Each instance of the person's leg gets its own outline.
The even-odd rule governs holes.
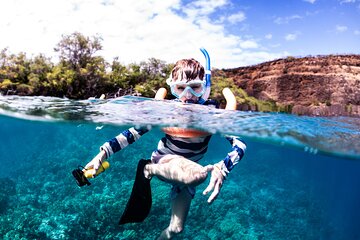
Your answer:
[[[182,232],[184,227],[185,221],[189,211],[192,198],[192,197],[188,191],[187,188],[183,188],[181,192],[177,194],[177,195],[173,200],[172,198],[171,207],[171,218],[169,226],[165,229],[162,232],[158,239],[161,240],[166,239],[170,239],[176,235]]]
[[[174,183],[187,185],[192,186],[196,186],[200,184],[205,181],[208,173],[213,169],[213,165],[209,165],[204,167],[197,163],[183,157],[176,155],[167,155],[160,159],[158,163],[154,164],[147,164],[144,170],[144,174],[148,179],[155,175],[163,178],[170,182]]]

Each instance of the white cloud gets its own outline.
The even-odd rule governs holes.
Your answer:
[[[354,35],[360,35],[360,30],[354,30]]]
[[[255,63],[257,63],[275,59],[282,58],[290,55],[289,53],[285,51],[285,52],[274,54],[272,54],[268,52],[262,51],[260,51],[255,53],[253,52],[243,52],[239,54],[235,54],[234,52],[233,59],[238,62],[243,62],[247,64],[245,65],[252,65]]]
[[[265,38],[268,39],[272,39],[273,35],[272,37],[272,34],[269,34],[265,35]]]
[[[239,36],[230,34],[225,31],[225,22],[215,22],[210,15],[230,4],[227,0],[201,0],[182,6],[180,0],[169,0],[165,1],[151,0],[124,0],[120,1],[110,0],[35,0],[31,1],[23,0],[17,1],[1,1],[0,32],[5,33],[0,36],[0,50],[8,46],[10,52],[16,53],[22,51],[32,55],[42,53],[50,57],[55,55],[53,49],[60,40],[62,35],[67,35],[76,31],[88,36],[99,34],[102,38],[103,49],[99,54],[109,61],[118,56],[120,61],[125,64],[142,61],[152,57],[164,60],[168,62],[174,62],[181,58],[193,57],[203,62],[204,58],[198,47],[205,47],[209,52],[212,62],[212,66],[220,68],[235,67],[256,63],[256,61],[265,61],[279,56],[279,54],[260,52],[260,47],[254,40],[244,40]],[[244,21],[245,15],[240,12],[232,16],[232,21]],[[242,56],[246,51],[246,57]]]
[[[347,31],[348,29],[348,27],[343,25],[336,25],[335,30],[337,33],[341,33]]]
[[[298,15],[291,15],[293,16],[282,17],[278,17],[274,20],[274,24],[275,23],[280,25],[281,24],[287,24],[291,21],[297,19],[302,19],[302,17]]]
[[[340,0],[340,4],[353,3],[357,2],[355,1],[357,0]]]
[[[243,12],[238,12],[238,13],[230,15],[228,18],[228,21],[232,24],[236,24],[236,23],[244,21],[246,18],[245,13]]]
[[[254,41],[250,40],[244,40],[246,41],[242,41],[240,44],[240,47],[244,49],[258,48],[258,44]]]
[[[213,13],[219,8],[223,7],[228,4],[228,0],[196,0],[198,1],[193,1],[188,4],[182,8],[182,11],[187,14],[189,18],[194,20],[200,16],[206,16],[212,13]]]
[[[285,34],[285,40],[288,41],[293,41],[297,40],[300,35],[302,34],[301,31],[295,31],[295,32],[287,34],[286,36]]]
[[[277,48],[281,46],[281,44],[271,44],[270,47],[273,48]]]
[[[312,4],[313,4],[317,1],[315,0],[304,0],[302,1],[308,2]]]
[[[293,41],[297,39],[298,35],[297,33],[289,33],[291,34],[287,34],[285,37],[285,40],[288,41]]]

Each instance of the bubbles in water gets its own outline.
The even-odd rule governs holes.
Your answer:
[[[306,146],[305,148],[304,146],[304,151],[307,152],[308,152],[315,155],[318,153],[318,149],[311,147]]]

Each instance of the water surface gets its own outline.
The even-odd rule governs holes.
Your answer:
[[[206,183],[199,186],[191,208],[185,229],[178,239],[360,239],[360,233],[357,222],[360,217],[360,129],[359,119],[339,117],[335,118],[322,118],[302,117],[284,114],[229,111],[194,105],[184,105],[168,101],[162,102],[142,98],[126,97],[110,100],[73,101],[65,99],[38,97],[1,97],[0,102],[0,191],[0,235],[6,239],[154,239],[168,223],[170,212],[168,185],[156,179],[152,179],[153,205],[150,215],[143,223],[118,226],[117,223],[131,191],[137,160],[150,156],[163,134],[159,127],[170,125],[195,127],[214,133],[207,153],[201,164],[215,163],[224,158],[231,148],[224,135],[229,134],[241,136],[246,142],[248,147],[245,157],[233,170],[226,181],[217,200],[211,206],[206,203],[207,198],[201,195]],[[92,185],[80,189],[74,182],[70,171],[80,164],[84,165],[98,152],[99,146],[122,131],[133,125],[145,125],[152,129],[138,141],[110,158],[110,169],[95,179],[91,179]]]

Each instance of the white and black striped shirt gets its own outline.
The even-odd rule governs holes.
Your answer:
[[[169,154],[178,155],[197,162],[202,159],[208,148],[208,145],[211,135],[202,137],[186,138],[176,137],[166,134],[159,142],[156,150],[152,154],[151,159],[153,163],[157,163],[161,157]],[[102,145],[100,149],[105,151],[108,157],[136,141],[144,134],[149,131],[145,128],[131,128],[124,131],[114,138]],[[226,176],[243,157],[246,149],[246,144],[237,137],[235,136],[227,136],[226,139],[231,143],[232,147],[231,151],[227,155],[221,162],[221,169],[224,176]]]

